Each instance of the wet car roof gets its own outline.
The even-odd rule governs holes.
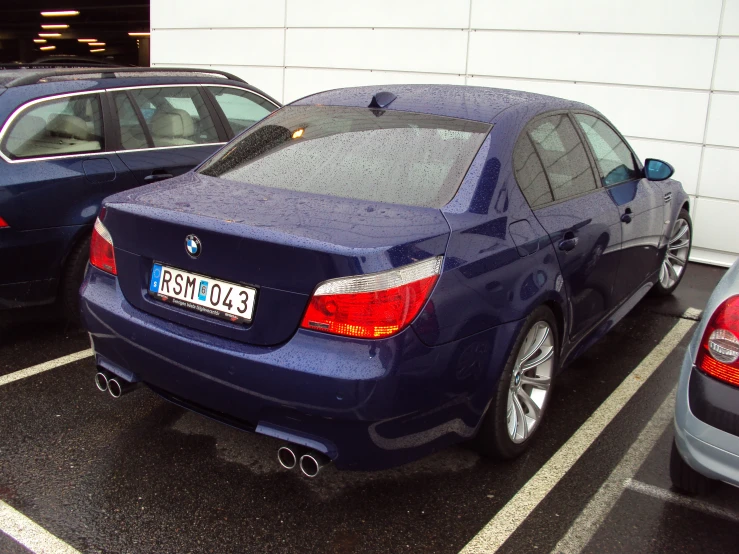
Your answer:
[[[293,105],[317,105],[359,107],[368,107],[374,95],[380,92],[389,92],[395,95],[396,99],[384,109],[425,113],[486,122],[491,122],[498,114],[511,107],[537,103],[540,111],[574,108],[593,109],[584,104],[550,96],[514,90],[462,85],[378,85],[337,89],[311,95],[294,102]]]

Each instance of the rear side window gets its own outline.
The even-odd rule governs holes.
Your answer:
[[[225,116],[234,134],[238,134],[273,112],[278,107],[264,98],[247,91],[228,87],[208,87]]]
[[[114,95],[116,110],[118,119],[121,145],[124,150],[137,149],[144,149],[149,147],[146,135],[140,121],[132,104],[125,92],[116,92]]]
[[[588,114],[576,114],[576,118],[591,147],[603,177],[603,185],[608,186],[641,177],[641,173],[637,167],[631,150],[612,128],[605,121]]]
[[[3,140],[3,151],[12,159],[21,159],[78,154],[102,151],[104,147],[102,115],[99,94],[88,94],[50,100],[35,104],[25,110],[14,119]]]
[[[428,207],[441,207],[452,199],[491,126],[485,123],[432,115],[386,110],[322,106],[291,106],[279,110],[256,125],[209,160],[199,173],[233,181],[354,199]]]
[[[152,138],[154,147],[170,147],[214,143],[219,142],[217,131],[203,98],[196,86],[187,87],[171,87],[135,89],[130,91],[135,103],[142,114]]]
[[[518,182],[531,207],[534,208],[550,202],[563,200],[597,189],[596,181],[584,146],[567,114],[559,114],[535,120],[528,125],[514,152],[514,165]]]

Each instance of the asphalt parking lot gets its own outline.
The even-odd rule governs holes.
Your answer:
[[[278,441],[238,431],[177,407],[142,389],[116,400],[95,389],[87,334],[53,322],[11,321],[0,337],[0,553],[53,552],[118,553],[365,552],[590,552],[739,551],[739,491],[724,484],[706,498],[687,498],[671,490],[668,472],[674,389],[686,345],[708,297],[724,269],[692,264],[674,299],[646,299],[606,336],[559,377],[547,420],[532,451],[512,463],[490,463],[462,445],[404,467],[376,473],[339,472],[330,466],[314,481],[281,468],[276,461]],[[80,351],[79,359],[62,365],[46,364]]]

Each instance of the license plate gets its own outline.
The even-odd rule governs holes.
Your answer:
[[[211,316],[234,322],[247,323],[252,320],[257,292],[254,288],[220,280],[155,263],[152,269],[149,290],[149,294],[164,302]]]

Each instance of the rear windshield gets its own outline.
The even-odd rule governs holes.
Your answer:
[[[217,154],[200,169],[199,173],[238,182],[354,199],[427,207],[441,207],[452,199],[491,126],[485,123],[440,116],[378,109],[316,106],[291,106],[279,110],[252,127]]]

